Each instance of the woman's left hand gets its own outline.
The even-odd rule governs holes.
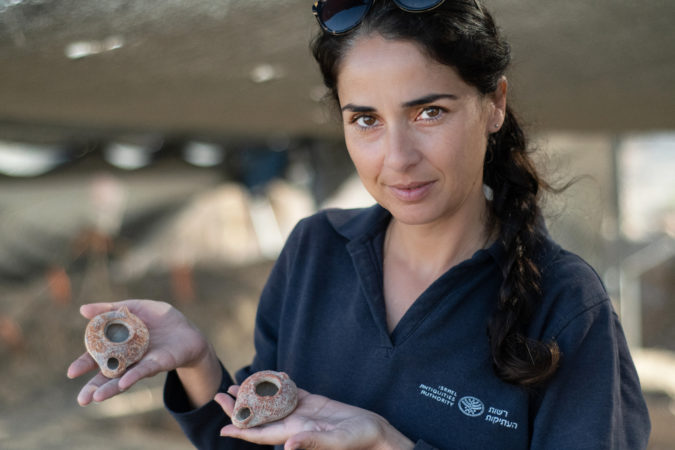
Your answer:
[[[369,411],[342,403],[298,389],[298,404],[293,413],[282,420],[247,429],[241,429],[229,424],[221,430],[221,435],[241,439],[258,444],[275,445],[284,444],[286,450],[297,449],[413,449],[413,443],[395,429],[382,417]],[[220,393],[215,396],[215,401],[219,403],[227,415],[231,417],[234,408],[235,400],[226,394]],[[235,397],[239,386],[230,386],[228,393]]]

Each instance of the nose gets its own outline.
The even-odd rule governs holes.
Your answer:
[[[384,165],[389,168],[396,171],[403,172],[417,164],[421,158],[421,153],[418,148],[418,143],[413,130],[408,129],[405,125],[404,126],[390,127],[387,131],[385,154],[384,159]]]

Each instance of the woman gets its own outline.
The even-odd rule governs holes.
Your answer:
[[[101,401],[123,391],[138,380],[166,370],[165,403],[192,441],[200,448],[246,448],[242,441],[219,438],[217,434],[289,448],[540,448],[646,448],[650,425],[639,383],[622,331],[600,279],[587,264],[550,241],[536,200],[546,185],[538,176],[528,156],[524,135],[507,103],[509,50],[486,9],[474,0],[420,0],[394,1],[324,0],[313,7],[323,29],[313,43],[313,53],[342,116],[347,148],[361,179],[378,204],[362,211],[327,210],[300,222],[291,235],[261,296],[255,331],[256,355],[252,364],[237,373],[237,382],[254,372],[268,368],[287,372],[302,389],[298,409],[282,421],[243,431],[227,424],[238,389],[202,336],[179,312],[166,304],[147,301],[123,301],[148,324],[153,340],[149,354],[117,381],[95,376],[80,393],[79,402]],[[69,377],[79,376],[96,366],[85,354],[69,368]],[[87,318],[120,305],[85,305],[81,311]]]

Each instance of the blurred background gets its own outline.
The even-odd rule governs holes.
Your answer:
[[[86,321],[77,313],[81,303],[132,298],[162,299],[174,304],[207,333],[232,371],[247,363],[253,352],[251,336],[258,295],[283,241],[297,220],[321,208],[362,206],[373,203],[355,176],[342,141],[340,123],[323,100],[325,93],[307,46],[316,28],[310,9],[312,0],[0,0],[0,409],[0,449],[186,449],[191,447],[161,405],[162,375],[142,382],[124,395],[81,409],[75,398],[85,379],[68,380],[65,375],[69,363],[84,351],[83,336]],[[528,126],[540,165],[550,181],[561,184],[581,176],[566,192],[544,199],[549,228],[557,241],[586,258],[602,277],[621,316],[649,404],[653,427],[650,449],[675,449],[675,88],[675,1],[634,2],[611,0],[486,0],[512,45],[511,100]]]

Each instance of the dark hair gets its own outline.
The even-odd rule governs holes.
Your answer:
[[[495,197],[488,204],[490,230],[499,230],[500,240],[507,256],[496,309],[488,325],[488,332],[494,370],[502,380],[518,385],[531,386],[541,383],[555,373],[560,357],[559,350],[555,342],[542,342],[528,338],[525,334],[529,320],[541,297],[541,276],[535,259],[543,237],[537,229],[537,222],[542,218],[538,200],[541,190],[551,188],[539,176],[530,158],[525,135],[510,107],[506,108],[505,120],[499,131],[489,136],[484,165],[484,183],[492,188]],[[329,93],[338,104],[337,77],[341,62],[358,36],[376,33],[387,39],[404,40],[415,43],[434,60],[456,69],[465,82],[475,87],[484,95],[495,91],[510,62],[510,47],[500,34],[490,13],[475,0],[448,0],[432,11],[416,14],[401,11],[392,1],[376,1],[367,16],[356,30],[340,36],[333,36],[320,31],[314,39],[311,46]]]

